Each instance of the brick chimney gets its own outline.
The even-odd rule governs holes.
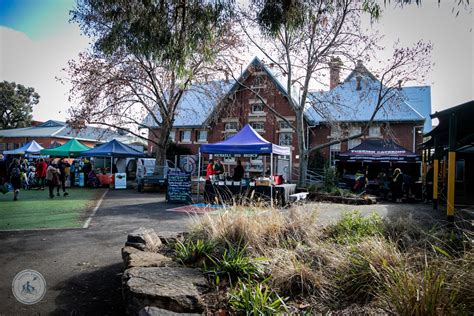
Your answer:
[[[343,64],[342,63],[341,59],[338,57],[332,57],[330,63],[329,62],[330,74],[330,88],[331,90],[337,86],[340,82],[340,71]]]

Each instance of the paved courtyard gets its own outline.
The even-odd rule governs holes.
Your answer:
[[[165,203],[163,194],[142,194],[131,191],[117,191],[109,190],[100,207],[92,220],[88,229],[48,230],[13,232],[0,232],[0,264],[1,268],[0,289],[0,315],[60,314],[77,315],[122,315],[123,311],[120,288],[122,265],[120,250],[129,232],[140,226],[153,227],[160,235],[169,235],[186,230],[189,222],[189,215],[185,213],[165,211],[172,206]],[[313,203],[314,207],[318,209],[323,224],[336,219],[345,210],[360,210],[364,215],[375,211],[386,217],[410,216],[430,222],[433,218],[444,219],[443,211],[433,211],[430,205],[418,204],[382,204],[366,206],[359,206],[323,203]],[[24,269],[33,269],[42,273],[46,280],[48,290],[44,299],[40,302],[31,306],[18,303],[12,294],[11,285],[14,275]]]

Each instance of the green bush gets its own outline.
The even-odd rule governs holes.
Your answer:
[[[233,308],[235,312],[247,315],[274,315],[282,314],[287,311],[287,309],[283,299],[276,293],[262,282],[256,283],[247,282],[249,283],[239,282],[236,287],[229,292],[229,305]]]
[[[332,238],[337,244],[351,244],[362,240],[364,237],[381,235],[383,233],[384,225],[380,216],[373,212],[369,217],[365,217],[358,211],[354,211],[352,212],[344,212],[336,223],[328,226],[326,230],[330,238]]]
[[[206,267],[206,271],[215,275],[216,279],[216,283],[219,283],[221,277],[226,277],[231,282],[240,279],[260,279],[263,273],[263,268],[260,263],[263,259],[261,258],[253,258],[247,255],[246,251],[247,245],[242,246],[240,243],[234,247],[229,241],[221,256],[208,257],[211,264],[211,267]]]
[[[195,241],[189,240],[182,242],[178,240],[175,246],[175,251],[177,258],[181,263],[186,264],[200,264],[204,262],[211,254],[215,248],[215,244],[210,241],[204,241],[200,239]]]

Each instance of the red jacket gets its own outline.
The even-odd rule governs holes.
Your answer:
[[[210,180],[210,176],[214,174],[215,174],[214,167],[213,169],[213,164],[208,164],[207,168],[206,169],[206,180]]]
[[[36,176],[39,177],[44,177],[46,176],[47,166],[46,162],[43,161],[36,164]]]

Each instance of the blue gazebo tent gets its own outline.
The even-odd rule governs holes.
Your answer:
[[[258,155],[266,154],[291,155],[291,151],[289,147],[287,147],[276,145],[266,140],[259,134],[248,124],[247,124],[235,135],[223,141],[211,144],[204,144],[200,145],[200,152],[203,153],[236,154],[260,154]]]
[[[32,141],[24,145],[19,148],[12,150],[2,152],[5,154],[16,155],[33,154],[37,154],[44,148],[35,141],[33,139]]]
[[[198,170],[200,170],[201,158],[201,153],[220,154],[255,154],[262,155],[266,154],[271,156],[270,165],[271,176],[273,179],[273,154],[290,156],[290,171],[291,169],[291,148],[283,146],[276,145],[266,140],[259,134],[247,123],[237,134],[223,141],[211,144],[204,144],[200,145],[199,152]],[[273,190],[271,190],[271,201],[273,205]]]
[[[114,157],[118,158],[123,157],[143,157],[144,154],[127,145],[120,142],[114,139],[109,142],[98,146],[89,150],[81,152],[81,156],[88,157]]]

